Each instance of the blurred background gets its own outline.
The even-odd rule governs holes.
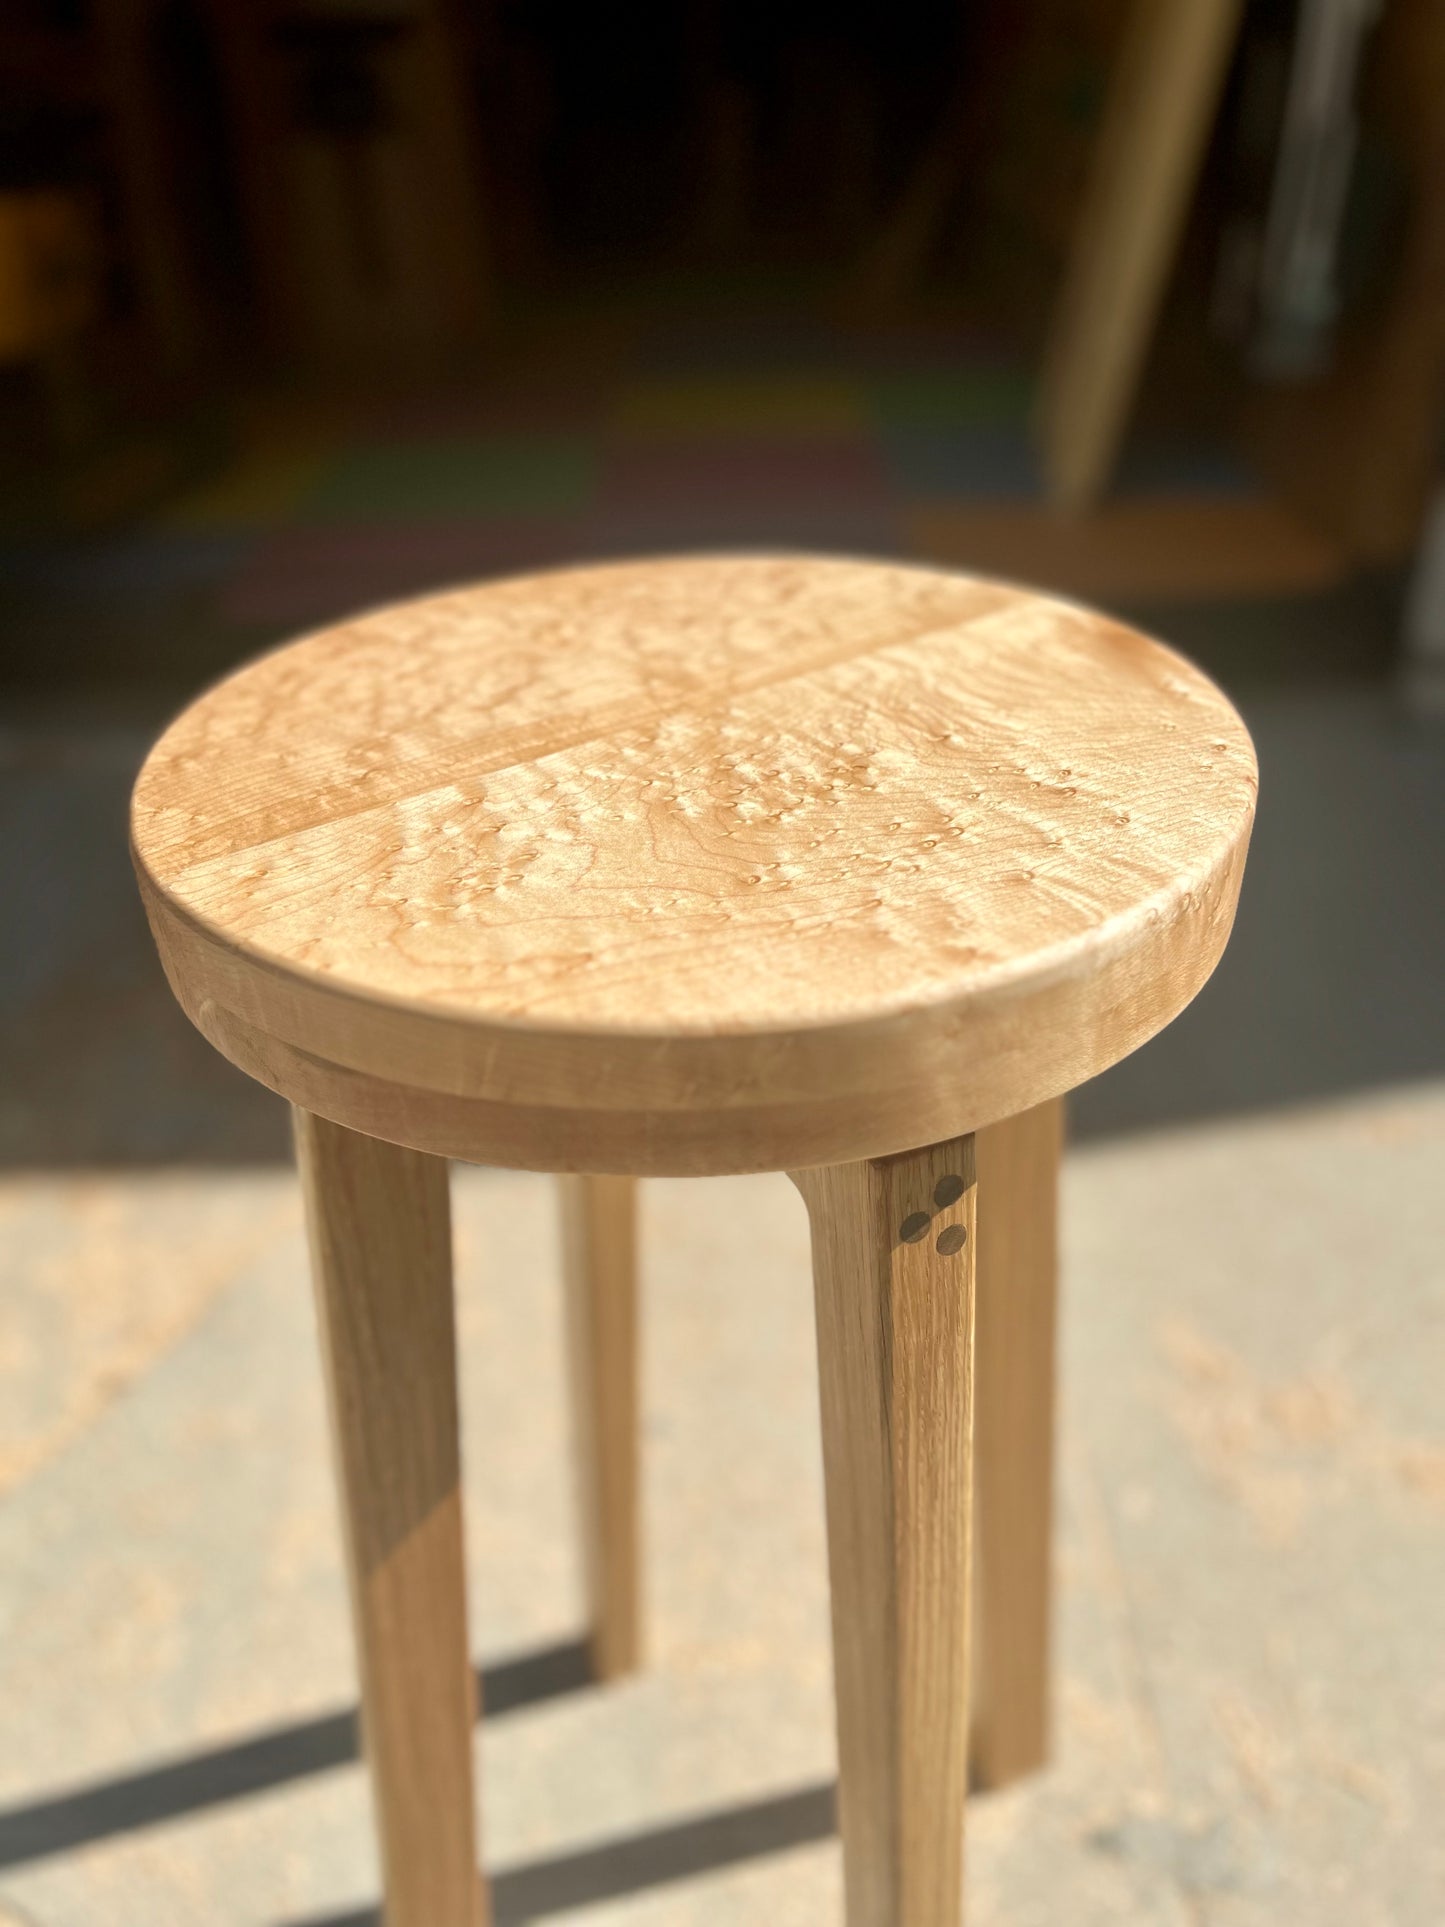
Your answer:
[[[206,1921],[361,1927],[377,1884],[348,1708],[352,1675],[284,1106],[215,1057],[173,1007],[147,938],[124,849],[127,790],[149,740],[190,694],[261,648],[359,609],[470,578],[603,556],[719,546],[840,550],[994,572],[1097,602],[1184,648],[1220,679],[1256,733],[1263,801],[1236,937],[1213,984],[1165,1036],[1076,1097],[1065,1194],[1057,1766],[974,1809],[971,1878],[979,1922],[1420,1923],[1445,1918],[1444,1429],[1438,1391],[1445,1322],[1445,509],[1435,507],[1445,406],[1445,14],[1435,0],[645,0],[611,11],[521,0],[6,0],[0,23],[0,1647],[0,1924],[51,1927]],[[602,1693],[581,1661],[549,1188],[542,1179],[463,1172],[457,1193],[477,1650],[491,1673],[482,1798],[504,1920],[819,1922],[838,1913],[816,1414],[802,1210],[782,1179],[646,1186],[651,1669]]]

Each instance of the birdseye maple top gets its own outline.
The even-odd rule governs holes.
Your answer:
[[[1170,651],[1091,611],[995,582],[913,568],[810,557],[718,557],[578,569],[496,582],[366,614],[261,658],[205,694],[170,727],[148,759],[134,791],[133,840],[138,869],[168,910],[274,970],[324,981],[349,995],[505,1024],[673,1037],[832,1026],[990,994],[1024,979],[1088,969],[1213,887],[1241,854],[1254,807],[1255,763],[1247,732],[1215,685]]]

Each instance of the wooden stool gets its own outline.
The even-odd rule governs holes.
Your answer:
[[[132,845],[148,913],[174,994],[221,1052],[295,1105],[360,1655],[363,1712],[391,1927],[477,1927],[489,1910],[476,1870],[472,1777],[473,1694],[464,1593],[446,1157],[569,1174],[564,1190],[578,1393],[590,1442],[586,1530],[599,1670],[622,1672],[639,1654],[632,1180],[641,1175],[790,1171],[812,1226],[837,1695],[841,1820],[849,1927],[945,1927],[960,1920],[967,1727],[976,1252],[982,1297],[977,1408],[983,1715],[972,1736],[977,1777],[996,1784],[1044,1755],[1052,1389],[1054,1193],[1061,1095],[1146,1041],[1195,995],[1221,955],[1234,914],[1257,786],[1248,734],[1218,689],[1173,653],[1096,614],[993,582],[902,567],[784,556],[660,561],[508,580],[374,613],[267,656],[203,696],[162,737],[136,784]]]

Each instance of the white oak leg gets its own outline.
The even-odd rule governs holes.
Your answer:
[[[1057,1270],[1057,1193],[1064,1106],[1059,1099],[985,1129],[977,1135],[978,1205],[975,1491],[978,1514],[978,1660],[971,1748],[973,1776],[980,1786],[998,1787],[1043,1765],[1048,1751]]]
[[[472,1756],[475,1692],[467,1633],[447,1165],[437,1158],[370,1139],[297,1109],[294,1114],[339,1485],[360,1674],[363,1736],[377,1815],[387,1927],[487,1927],[489,1908],[477,1868]]]
[[[838,1722],[840,1823],[843,1843],[848,1927],[958,1927],[961,1920],[967,1733],[975,1203],[974,1143],[965,1138],[901,1156],[794,1174],[809,1209],[812,1230]]]
[[[589,1608],[594,1675],[612,1680],[636,1668],[641,1657],[640,1444],[636,1262],[636,1183],[630,1178],[584,1176],[559,1179],[563,1217],[564,1258],[579,1508]]]

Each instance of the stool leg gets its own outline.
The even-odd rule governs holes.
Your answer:
[[[362,1136],[298,1109],[294,1113],[339,1486],[361,1684],[362,1730],[377,1817],[387,1927],[485,1927],[490,1911],[477,1868],[472,1758],[475,1688],[467,1635],[447,1166],[444,1161]]]
[[[974,1144],[968,1137],[901,1156],[794,1174],[809,1208],[813,1250],[838,1723],[839,1791],[848,1927],[957,1927],[961,1920],[967,1732],[974,1239]]]
[[[566,1295],[579,1509],[590,1621],[593,1668],[597,1679],[612,1680],[637,1668],[641,1654],[638,1348],[636,1268],[636,1183],[630,1178],[582,1176],[560,1178]]]
[[[1062,1100],[1044,1104],[978,1133],[978,1281],[975,1464],[979,1566],[977,1699],[971,1737],[971,1764],[976,1784],[995,1788],[1041,1767],[1048,1753],[1057,1250],[1057,1190],[1063,1119]]]

